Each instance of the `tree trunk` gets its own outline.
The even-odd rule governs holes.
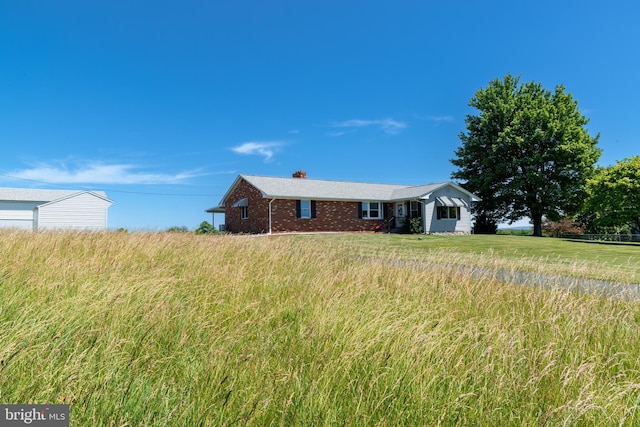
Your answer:
[[[542,214],[539,212],[532,212],[532,216],[531,217],[533,224],[533,236],[542,237]]]

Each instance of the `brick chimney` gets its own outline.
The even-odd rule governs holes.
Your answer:
[[[293,178],[306,179],[306,172],[303,170],[299,170],[295,172],[292,175]]]

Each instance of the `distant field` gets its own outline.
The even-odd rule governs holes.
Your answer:
[[[28,233],[0,231],[0,403],[70,403],[72,425],[138,426],[275,425],[638,425],[640,421],[640,304],[568,292],[509,285],[467,276],[456,266],[473,265],[640,283],[640,247],[596,245],[519,236],[409,236],[364,234],[249,237],[159,233]],[[438,267],[418,269],[421,261]]]

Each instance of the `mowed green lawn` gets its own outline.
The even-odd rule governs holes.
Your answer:
[[[0,403],[70,403],[72,426],[364,425],[638,425],[640,421],[640,303],[577,293],[511,285],[471,277],[458,267],[468,265],[599,278],[612,276],[638,283],[638,247],[581,244],[557,240],[506,236],[397,236],[365,234],[254,237],[156,233],[36,233],[0,232]]]
[[[480,266],[536,272],[640,284],[640,245],[573,241],[554,238],[540,238],[529,236],[491,235],[448,235],[344,234],[330,235],[298,236],[305,239],[328,240],[341,243],[352,242],[357,249],[348,249],[352,255],[355,251],[364,256],[395,257],[410,260],[422,260],[441,263],[452,266],[459,265]]]

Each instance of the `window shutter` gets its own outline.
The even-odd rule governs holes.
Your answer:
[[[417,202],[418,210],[418,216],[421,217],[422,217],[422,204],[421,202]]]
[[[460,220],[461,216],[460,215],[460,207],[457,207],[456,218],[458,220]]]
[[[382,203],[383,217],[385,220],[387,217],[387,208],[388,204],[386,203]]]
[[[442,211],[441,207],[437,206],[439,207],[436,207],[437,213],[437,219],[441,219],[441,211]]]
[[[311,200],[310,202],[311,214],[311,218],[316,218],[316,202],[315,200]]]
[[[362,219],[362,202],[358,202],[358,218]]]
[[[301,218],[301,202],[300,200],[296,200],[296,218]]]

